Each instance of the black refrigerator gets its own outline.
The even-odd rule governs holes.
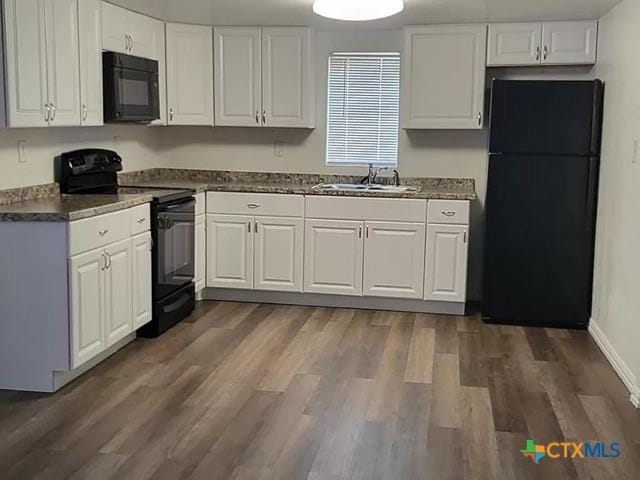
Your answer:
[[[489,167],[486,209],[486,233],[482,317],[485,322],[521,325],[572,328],[586,328],[590,319],[603,94],[603,84],[599,81],[520,81],[494,80],[492,87]]]

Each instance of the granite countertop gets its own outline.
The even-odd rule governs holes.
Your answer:
[[[48,197],[29,199],[6,204],[0,206],[0,222],[66,222],[84,219],[129,208],[153,201],[150,194],[119,194],[117,195],[57,195]]]
[[[416,192],[344,191],[321,190],[312,188],[321,183],[359,183],[362,177],[328,175],[217,171],[163,169],[127,173],[120,176],[120,185],[132,187],[192,189],[197,192],[212,191],[229,192],[265,193],[311,195],[357,197],[466,200],[475,200],[477,197],[474,179],[446,178],[404,178],[401,184],[417,188]],[[385,177],[379,180],[389,183],[390,179]]]

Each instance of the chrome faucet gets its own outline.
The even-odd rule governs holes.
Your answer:
[[[399,187],[400,185],[400,177],[399,173],[397,169],[394,169],[393,171],[394,183],[396,187]]]
[[[366,182],[368,186],[372,186],[374,182],[380,172],[389,169],[389,167],[386,167],[374,168],[373,164],[369,164],[368,166],[369,168],[367,177],[364,179]]]

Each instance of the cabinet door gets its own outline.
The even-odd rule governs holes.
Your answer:
[[[353,221],[325,220],[306,220],[305,225],[305,266],[304,271],[305,293],[321,293],[343,295],[362,295],[363,253],[363,222]]]
[[[75,369],[100,353],[106,348],[104,324],[104,271],[107,264],[106,257],[101,249],[71,258],[69,262],[71,313],[71,368]]]
[[[457,302],[466,302],[467,263],[468,252],[467,237],[468,226],[428,224],[427,232],[425,291],[425,300]]]
[[[86,126],[98,126],[103,125],[103,91],[102,68],[102,12],[100,0],[79,0],[78,10],[79,32],[80,84],[81,106],[81,125]]]
[[[315,123],[315,94],[313,86],[314,79],[312,74],[311,45],[311,38],[310,29],[296,27],[262,28],[262,96],[264,126],[270,127],[313,128]]]
[[[108,262],[105,272],[105,318],[106,337],[107,347],[111,346],[133,331],[132,304],[132,265],[131,240],[128,239],[106,247],[105,251]]]
[[[481,129],[483,124],[484,93],[486,57],[486,25],[442,25],[423,27],[409,27],[405,29],[405,54],[404,58],[402,100],[403,129]]]
[[[198,292],[204,289],[206,281],[205,277],[206,265],[206,222],[205,215],[197,215],[195,222],[195,291]]]
[[[423,298],[425,242],[425,224],[367,222],[365,228],[364,281],[364,295],[382,297],[413,298]]]
[[[542,63],[552,65],[591,64],[595,64],[596,58],[598,27],[598,22],[586,21],[588,22],[551,22],[543,24],[543,54]]]
[[[264,290],[302,292],[303,264],[303,237],[304,233],[303,218],[294,218],[256,217],[254,226],[255,232],[255,289]]]
[[[541,63],[541,45],[542,25],[539,23],[505,23],[503,24],[490,24],[488,32],[488,41],[487,66],[504,66],[537,65]]]
[[[129,18],[130,12],[125,9],[103,1],[102,4],[102,46],[104,50],[127,54],[129,53],[128,48],[128,36],[130,32]]]
[[[6,50],[6,67],[7,123],[8,127],[43,127],[48,125],[45,109],[48,102],[47,95],[47,75],[45,27],[45,0],[4,0],[4,11]]]
[[[152,31],[153,51],[151,58],[157,60],[159,64],[158,80],[159,86],[159,100],[160,118],[152,122],[151,125],[167,125],[168,121],[167,94],[167,70],[166,51],[165,28],[164,22],[153,19],[149,19]]]
[[[152,254],[151,233],[148,232],[137,236],[132,239],[132,299],[133,331],[150,322],[152,318]]]
[[[207,265],[206,269],[207,287],[222,287],[242,289],[253,289],[253,262],[254,252],[253,217],[247,216],[215,215],[207,215]]]
[[[219,28],[214,29],[215,94],[215,126],[237,126],[260,127],[262,123],[261,92],[261,34],[259,28],[232,27]]]
[[[169,114],[169,125],[213,125],[213,74],[212,31],[210,27],[175,24],[166,24],[167,44],[167,91]]]

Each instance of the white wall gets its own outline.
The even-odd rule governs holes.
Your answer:
[[[596,74],[606,82],[602,160],[594,290],[593,325],[596,335],[601,334],[606,346],[613,349],[627,382],[635,384],[636,394],[640,394],[640,300],[640,158],[634,159],[640,139],[640,33],[637,22],[640,17],[640,1],[626,0],[601,20],[599,58]]]
[[[160,146],[159,138],[161,134],[158,129],[144,126],[131,125],[129,126],[115,126],[76,128],[0,129],[0,190],[24,186],[50,183],[54,181],[54,157],[63,152],[86,147],[106,148],[118,151],[124,158],[124,166],[127,171],[163,166],[165,161],[162,152],[158,150]],[[26,140],[28,144],[27,163],[18,163],[18,140]]]

